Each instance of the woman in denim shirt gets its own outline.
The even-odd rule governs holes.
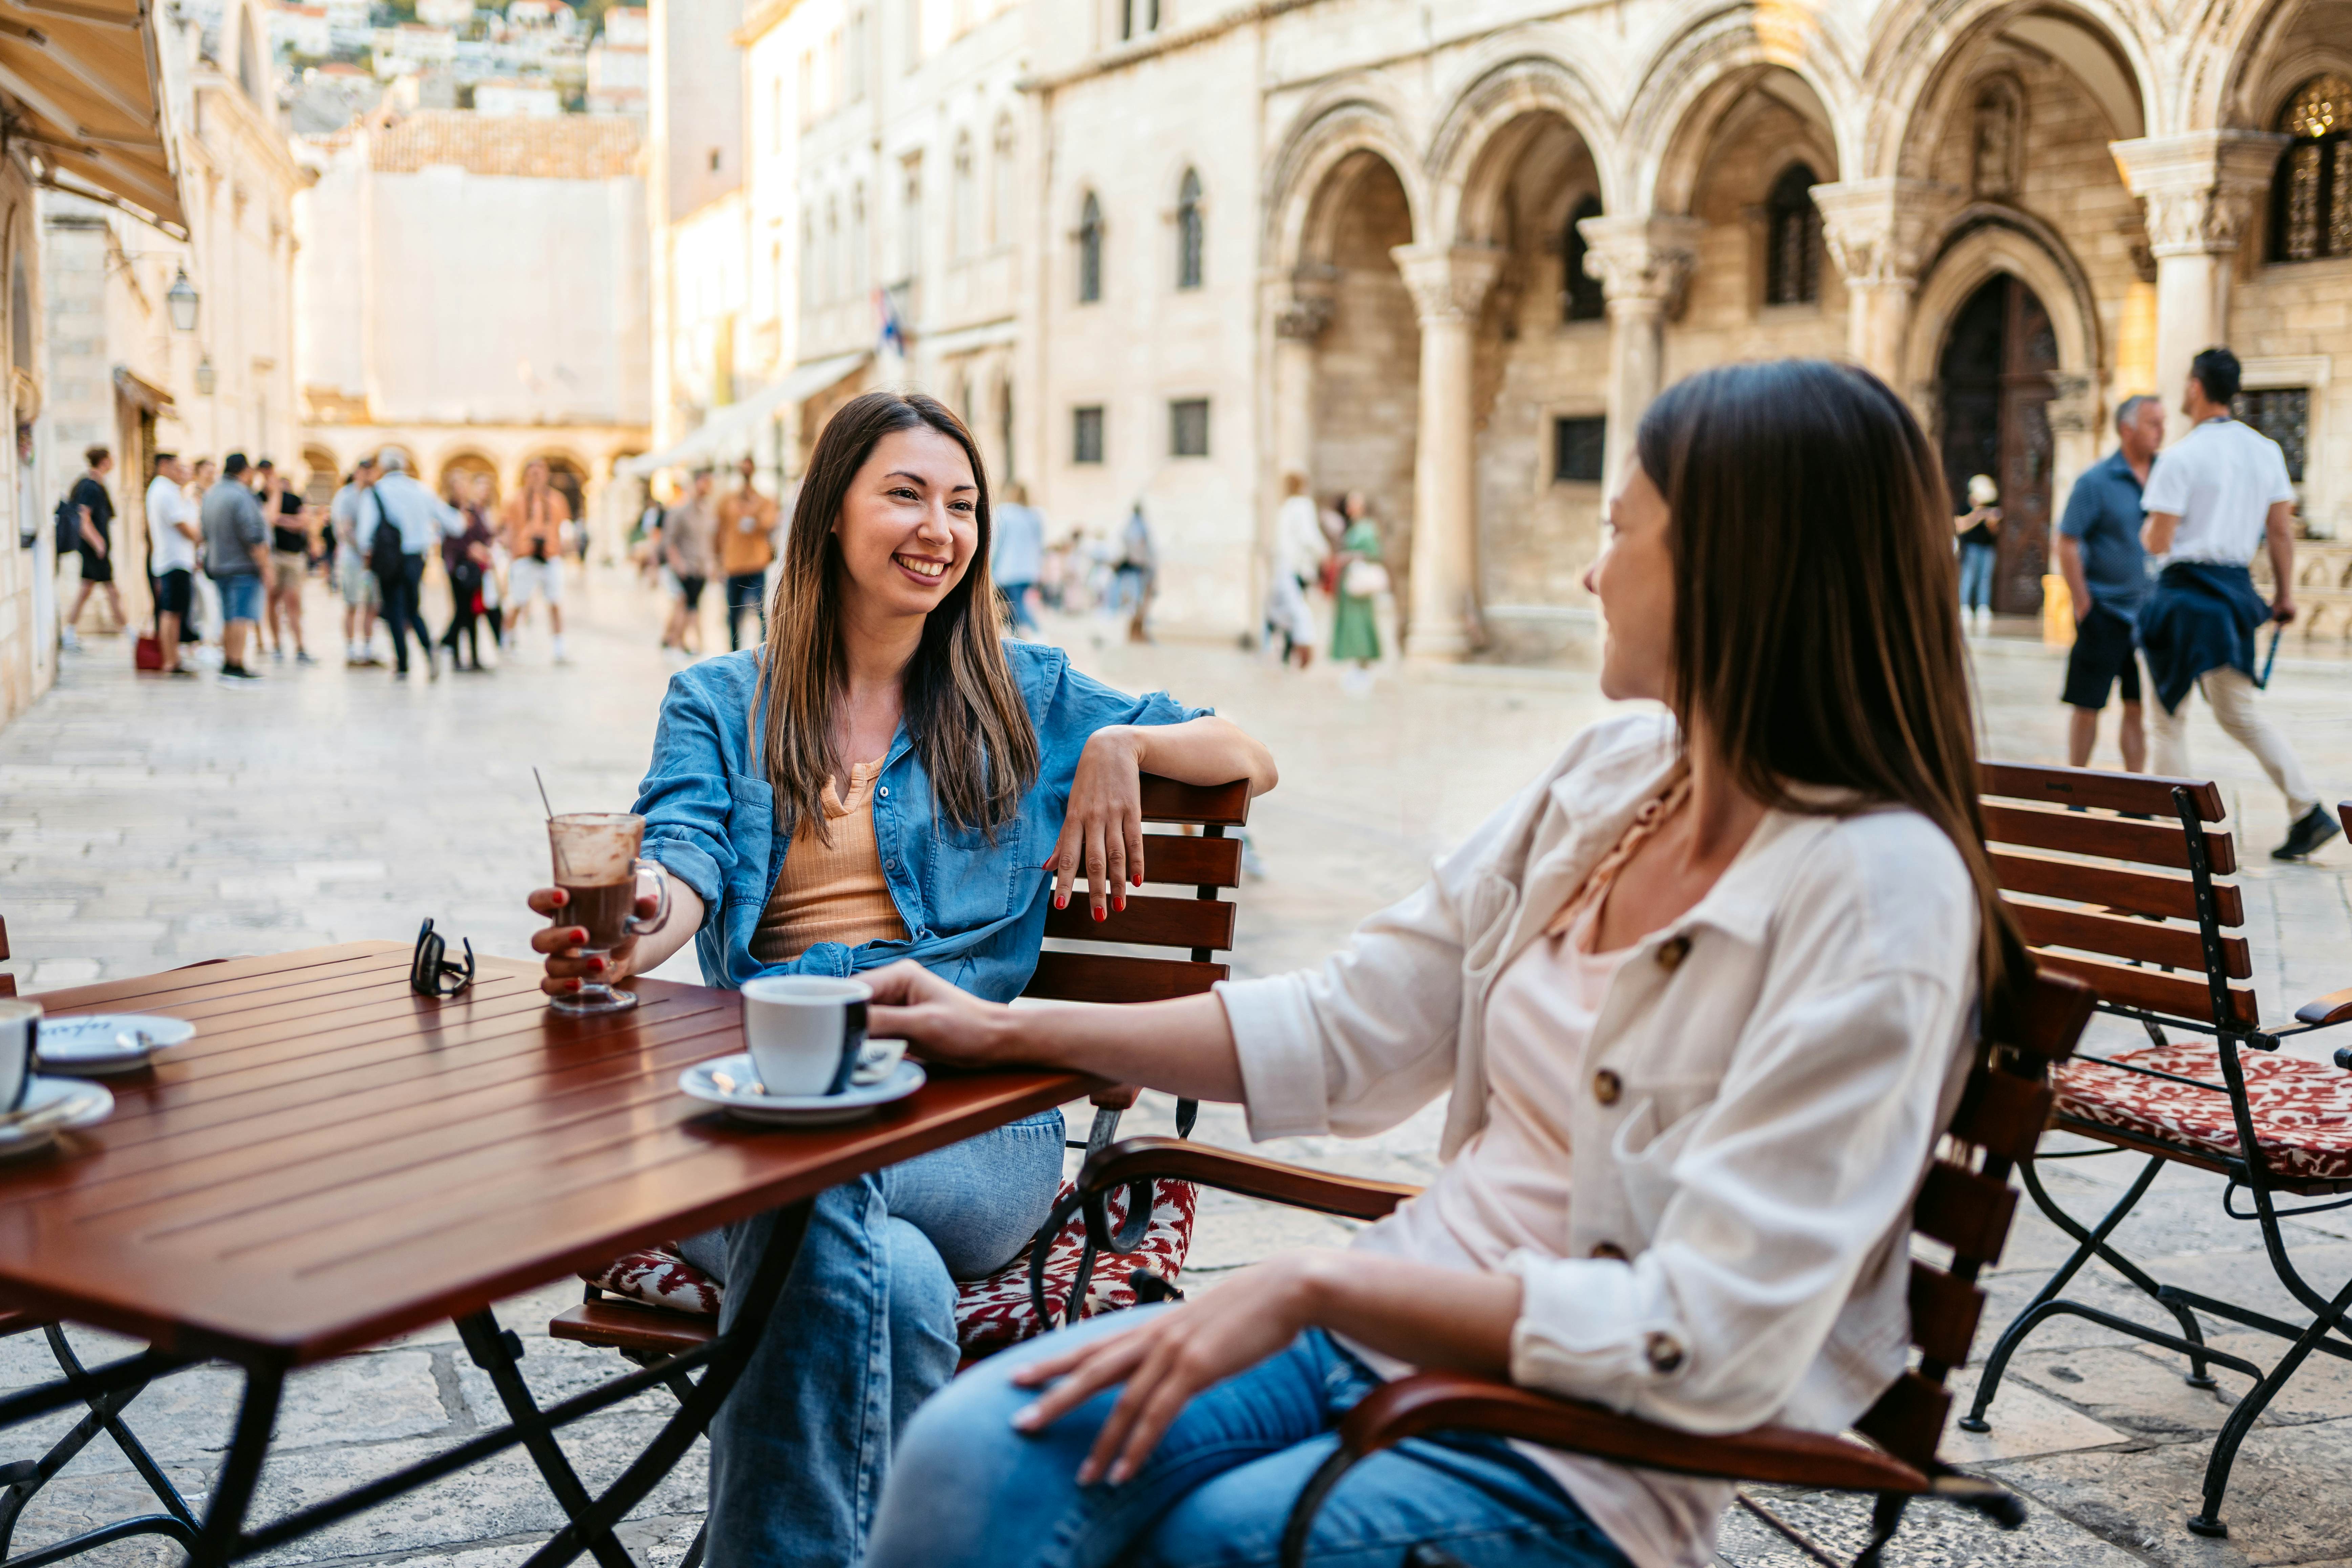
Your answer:
[[[669,873],[673,910],[662,928],[609,954],[596,979],[649,971],[693,940],[707,983],[733,988],[762,973],[849,974],[908,958],[980,997],[1006,1002],[1023,991],[1036,963],[1049,899],[1064,907],[1082,875],[1097,920],[1143,878],[1139,774],[1148,771],[1205,785],[1244,777],[1261,794],[1276,776],[1265,748],[1223,720],[1160,694],[1134,699],[1072,669],[1061,650],[999,638],[987,566],[992,543],[984,473],[971,437],[950,412],[929,397],[876,392],[845,405],[821,435],[796,504],[764,649],[708,659],[673,677],[636,811],[646,818],[646,852]],[[709,1561],[713,1568],[857,1562],[895,1437],[915,1407],[956,1371],[955,1281],[991,1274],[1014,1258],[1046,1215],[1060,1178],[1065,1129],[1052,1110],[823,1194],[767,1334],[712,1426]],[[721,1279],[751,1272],[773,1232],[770,1215],[688,1242],[688,1258]],[[553,994],[589,975],[581,928],[555,923],[536,937]],[[562,892],[541,889],[530,907],[560,920]]]

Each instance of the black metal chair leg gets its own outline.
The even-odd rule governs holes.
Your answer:
[[[2162,1285],[2124,1254],[2110,1247],[2103,1236],[2095,1248],[2096,1257],[2137,1289],[2172,1313],[2179,1326],[2182,1337],[2195,1347],[2203,1345],[2202,1327],[2189,1308],[2173,1299]],[[2042,1187],[2032,1161],[2021,1164],[2021,1177],[2044,1214],[2079,1240],[2087,1234]],[[2190,1351],[2191,1369],[2184,1379],[2189,1386],[2208,1390],[2217,1387],[2205,1357]],[[2139,1199],[2136,1195],[2123,1208],[2126,1215]],[[2160,1167],[2164,1161],[2151,1156],[2151,1165]]]
[[[2251,1426],[2325,1336],[2332,1331],[2352,1332],[2344,1314],[2352,1302],[2352,1281],[2348,1281],[2329,1306],[2291,1346],[2271,1371],[2239,1400],[2217,1435],[2208,1462],[2204,1482],[2202,1509],[2185,1521],[2190,1532],[2206,1537],[2225,1537],[2229,1531],[2221,1517],[2221,1507],[2237,1452]]]
[[[1310,1477],[1288,1515],[1280,1544],[1279,1568],[1302,1568],[1316,1518],[1333,1488],[1359,1460],[1343,1447],[1337,1448]]]
[[[182,1494],[121,1417],[121,1411],[148,1386],[143,1384],[109,1395],[100,1395],[90,1401],[93,1415],[171,1516],[184,1524],[192,1540],[199,1523]],[[69,1377],[85,1376],[86,1369],[68,1341],[61,1325],[52,1324],[44,1327],[54,1357]],[[5,1540],[0,1540],[0,1554],[5,1554]]]
[[[590,1495],[562,1449],[520,1371],[516,1351],[520,1342],[498,1325],[492,1313],[488,1310],[455,1321],[468,1355],[487,1374],[547,1487],[575,1526],[590,1506]],[[636,1568],[635,1561],[608,1529],[584,1533],[584,1546],[602,1568]]]
[[[246,1368],[247,1384],[230,1446],[190,1557],[191,1568],[228,1568],[244,1547],[243,1530],[272,1436],[283,1394],[285,1369],[274,1363],[258,1363]]]
[[[698,1531],[680,1562],[679,1568],[700,1568],[707,1544],[708,1525],[706,1521]]]
[[[2092,1257],[2105,1253],[2105,1240],[2138,1203],[2161,1170],[2163,1161],[2152,1157],[2124,1195],[2092,1230],[2086,1230],[2057,1206],[2040,1183],[2032,1160],[2020,1162],[2017,1169],[2028,1191],[2046,1215],[2078,1241],[2074,1252],[2054,1271],[2021,1312],[2004,1330],[1979,1378],[1969,1414],[1957,1423],[1962,1430],[1979,1434],[1991,1430],[1985,1415],[1998,1391],[2009,1361],[2035,1327],[2053,1314],[2059,1295]],[[2184,1322],[2190,1343],[2202,1343],[2192,1316],[2177,1304],[2166,1303]],[[2204,1363],[2200,1358],[2194,1363],[2196,1373],[2204,1374]],[[2153,1296],[2156,1289],[2152,1279],[2144,1286]]]

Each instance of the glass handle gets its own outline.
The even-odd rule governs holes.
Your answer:
[[[671,902],[667,875],[659,862],[641,858],[632,863],[633,876],[650,874],[656,881],[657,889],[657,908],[655,914],[642,922],[633,916],[626,921],[626,928],[632,934],[641,936],[649,934],[660,929],[666,922],[670,911]]]

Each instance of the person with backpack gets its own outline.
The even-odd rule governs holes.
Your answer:
[[[467,521],[409,474],[406,453],[388,446],[377,457],[382,477],[369,487],[356,511],[369,566],[378,583],[383,615],[394,641],[396,679],[409,676],[407,636],[414,631],[430,679],[438,679],[439,661],[435,643],[421,614],[421,584],[426,554],[446,536],[464,534]]]
[[[220,593],[224,626],[222,679],[239,683],[260,679],[246,666],[243,658],[247,638],[257,638],[263,586],[268,567],[268,526],[247,475],[252,470],[244,453],[236,450],[223,459],[221,479],[205,493],[201,509],[206,571]]]
[[[128,624],[113,575],[109,527],[116,510],[104,481],[114,465],[110,450],[101,445],[86,448],[87,472],[78,479],[58,512],[59,555],[70,549],[79,553],[81,565],[80,588],[69,615],[65,618],[60,642],[69,649],[80,647],[77,625],[93,591],[102,586],[117,626]]]
[[[345,607],[346,664],[350,667],[380,665],[372,645],[380,599],[375,580],[368,569],[365,544],[359,532],[359,516],[368,491],[379,476],[373,454],[360,459],[330,504],[330,530],[334,541],[334,574]]]

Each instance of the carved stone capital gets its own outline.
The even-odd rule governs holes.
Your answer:
[[[1964,198],[1960,190],[1937,183],[1894,176],[1815,185],[1811,192],[1822,219],[1824,247],[1849,288],[1913,287],[1947,218]]]
[[[1275,315],[1275,331],[1279,338],[1311,344],[1317,341],[1328,325],[1334,313],[1334,301],[1328,296],[1299,295],[1291,297],[1277,306]]]
[[[1505,255],[1498,247],[1475,246],[1408,245],[1393,247],[1390,253],[1413,299],[1418,315],[1423,323],[1475,323],[1488,291],[1502,268]]]
[[[1653,306],[1670,316],[1678,313],[1687,282],[1697,259],[1697,240],[1703,226],[1696,219],[1678,216],[1603,216],[1580,220],[1577,227],[1587,244],[1584,264],[1588,275],[1600,281],[1611,308]]]
[[[2130,191],[2143,200],[2148,241],[2155,257],[2229,253],[2236,250],[2262,205],[2285,136],[2243,132],[2204,132],[2112,142],[2108,145]]]

